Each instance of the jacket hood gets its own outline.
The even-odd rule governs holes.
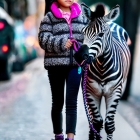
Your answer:
[[[78,4],[74,2],[70,7],[71,9],[71,19],[74,18],[78,17],[78,16],[81,12],[81,10],[79,4]],[[63,18],[61,13],[58,7],[58,3],[57,2],[53,2],[53,4],[51,6],[51,10],[56,17],[59,18]]]

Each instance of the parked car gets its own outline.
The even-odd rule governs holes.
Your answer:
[[[13,62],[15,61],[15,57],[14,52],[15,54],[14,38],[14,32],[13,27],[14,23],[12,19],[3,8],[0,7],[0,79],[6,80],[10,79],[11,74],[13,67]]]

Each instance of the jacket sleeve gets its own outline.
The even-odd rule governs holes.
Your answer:
[[[47,52],[53,52],[57,53],[66,51],[67,49],[65,47],[66,43],[68,38],[66,37],[60,37],[62,36],[56,37],[54,36],[52,30],[53,29],[51,21],[49,16],[48,13],[47,13],[44,18],[41,22],[38,35],[39,43],[40,47],[46,51]]]

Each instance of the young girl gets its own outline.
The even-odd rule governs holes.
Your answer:
[[[64,86],[66,80],[66,131],[67,137],[65,140],[73,140],[74,138],[76,126],[77,118],[77,98],[81,76],[80,72],[78,71],[78,67],[76,62],[73,56],[75,54],[75,50],[73,48],[73,44],[70,40],[73,38],[78,41],[79,45],[83,45],[82,44],[84,37],[81,30],[87,23],[87,19],[81,14],[80,6],[72,0],[58,0],[53,2],[46,0],[46,13],[44,18],[41,23],[38,38],[39,36],[39,41],[41,48],[45,50],[44,65],[48,71],[48,75],[50,83],[52,94],[52,110],[51,115],[52,117],[53,129],[55,136],[55,140],[64,140],[62,124],[63,121],[62,110],[64,102]],[[49,6],[50,3],[52,3],[51,8]]]

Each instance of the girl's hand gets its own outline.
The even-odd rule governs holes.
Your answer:
[[[72,45],[73,44],[70,39],[68,39],[65,46],[66,49],[70,48]]]

